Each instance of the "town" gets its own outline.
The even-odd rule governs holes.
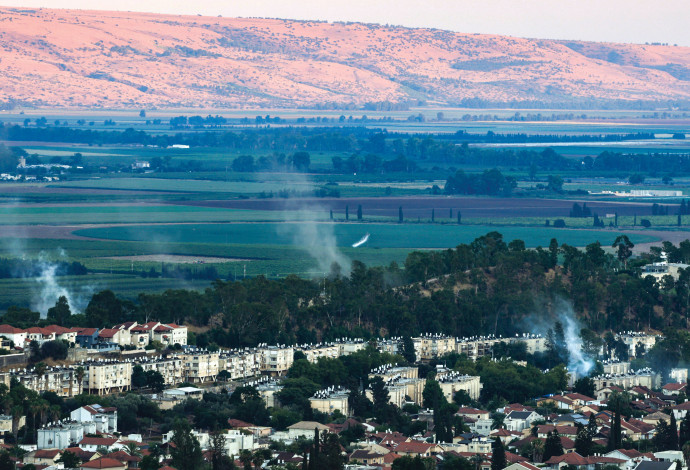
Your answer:
[[[686,392],[688,369],[674,367],[666,375],[648,368],[633,369],[664,337],[634,331],[620,333],[596,350],[598,371],[587,375],[562,367],[551,391],[511,403],[495,395],[487,397],[482,373],[465,374],[467,364],[495,364],[506,373],[527,373],[528,362],[504,355],[507,351],[530,358],[556,352],[560,323],[549,335],[525,334],[504,338],[492,336],[461,338],[437,334],[369,340],[347,338],[321,344],[267,345],[231,350],[202,348],[187,344],[188,327],[151,321],[142,325],[131,321],[108,328],[67,328],[55,325],[22,329],[0,324],[2,346],[8,354],[0,356],[0,403],[7,414],[0,416],[0,430],[5,434],[1,461],[17,468],[202,468],[345,468],[356,470],[423,468],[497,470],[571,469],[588,470],[681,470],[690,451],[690,418]],[[62,359],[47,356],[60,342],[68,348]],[[218,415],[213,411],[223,399],[233,404]],[[372,366],[353,382],[350,372]],[[186,417],[170,422],[166,414]],[[535,371],[544,377],[555,371]],[[202,416],[205,406],[213,416]],[[134,408],[127,398],[136,396]]]

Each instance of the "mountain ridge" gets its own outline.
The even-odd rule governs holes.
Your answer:
[[[437,105],[469,105],[487,103],[530,103],[559,107],[586,103],[690,101],[690,47],[626,44],[519,38],[487,34],[469,34],[433,29],[345,23],[252,18],[230,18],[84,10],[0,8],[0,102],[53,107],[155,108],[193,107],[214,108],[299,107],[359,107],[369,103],[429,103]]]

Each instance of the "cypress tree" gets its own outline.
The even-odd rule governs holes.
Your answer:
[[[457,211],[457,223],[460,224],[461,224],[461,212],[459,211]]]
[[[357,214],[357,220],[362,220],[362,206],[360,205],[358,205]]]
[[[690,439],[690,413],[686,413],[686,415],[681,422],[679,428],[679,447],[682,448]]]
[[[668,450],[679,450],[678,428],[676,419],[674,414],[672,411],[671,415],[669,429],[668,446]]]
[[[618,214],[616,211],[615,216],[615,225],[617,228],[618,224]]]
[[[399,209],[399,223],[403,223],[403,213],[402,206],[400,206]]]
[[[432,211],[431,218],[432,224],[435,220],[435,209],[432,208]]]
[[[503,470],[507,465],[504,446],[500,438],[497,437],[493,444],[491,466],[491,470]]]
[[[333,211],[331,208],[330,213],[330,220],[333,220]]]
[[[346,216],[346,220],[349,220],[349,207],[350,206],[346,205],[346,210],[345,212]]]
[[[449,218],[452,219],[453,217],[453,211],[451,207],[449,210]]]

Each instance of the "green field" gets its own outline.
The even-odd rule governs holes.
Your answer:
[[[285,223],[280,224],[264,223],[243,224],[197,224],[153,226],[144,225],[86,229],[75,231],[77,235],[94,238],[133,241],[161,240],[167,242],[192,243],[305,246],[309,243],[320,243],[324,236],[333,234],[337,245],[343,247],[350,246],[369,232],[368,248],[382,248],[437,249],[454,247],[462,243],[467,243],[491,231],[500,231],[507,240],[522,239],[528,247],[547,246],[552,238],[573,246],[583,246],[598,240],[604,245],[610,245],[619,233],[606,231],[561,229],[542,227],[501,227],[477,225],[404,224],[346,223],[310,223],[305,230],[305,224]],[[656,238],[642,234],[634,234],[630,236],[633,243],[652,242]],[[305,235],[312,231],[318,236],[312,241]]]

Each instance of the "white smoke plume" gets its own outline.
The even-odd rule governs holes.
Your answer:
[[[85,306],[90,296],[95,290],[95,286],[83,286],[79,293],[71,289],[62,282],[57,274],[58,264],[49,258],[45,251],[39,254],[38,264],[40,271],[40,275],[32,280],[34,282],[31,308],[41,314],[41,318],[45,318],[49,309],[54,306],[60,297],[64,296],[67,300],[71,313],[73,314],[81,312]],[[69,259],[62,248],[58,248],[58,256],[63,259]]]
[[[279,224],[277,230],[282,234],[287,233],[292,239],[294,245],[305,250],[315,261],[320,272],[330,273],[333,265],[337,265],[343,275],[349,276],[351,269],[351,261],[338,248],[333,222],[327,220],[328,209],[313,198],[295,198],[286,200],[283,215],[285,223]],[[295,173],[291,178],[292,187],[297,187],[304,191],[314,190],[315,186],[305,174]]]
[[[568,370],[578,378],[587,376],[595,365],[593,358],[589,357],[584,353],[582,340],[580,334],[582,326],[578,320],[571,302],[559,297],[545,301],[541,312],[535,312],[526,319],[525,324],[531,333],[547,337],[548,330],[554,328],[556,322],[560,322],[563,327],[565,346],[568,352]]]
[[[300,208],[296,211],[290,211],[292,215],[298,215],[299,222],[279,224],[278,231],[284,231],[290,235],[294,245],[305,250],[315,261],[320,272],[330,273],[334,264],[339,266],[342,274],[349,275],[351,267],[351,262],[340,250],[337,245],[337,241],[334,230],[334,224],[331,222],[315,220],[323,209],[316,204],[307,204],[303,201],[291,201],[287,204],[300,204]]]

